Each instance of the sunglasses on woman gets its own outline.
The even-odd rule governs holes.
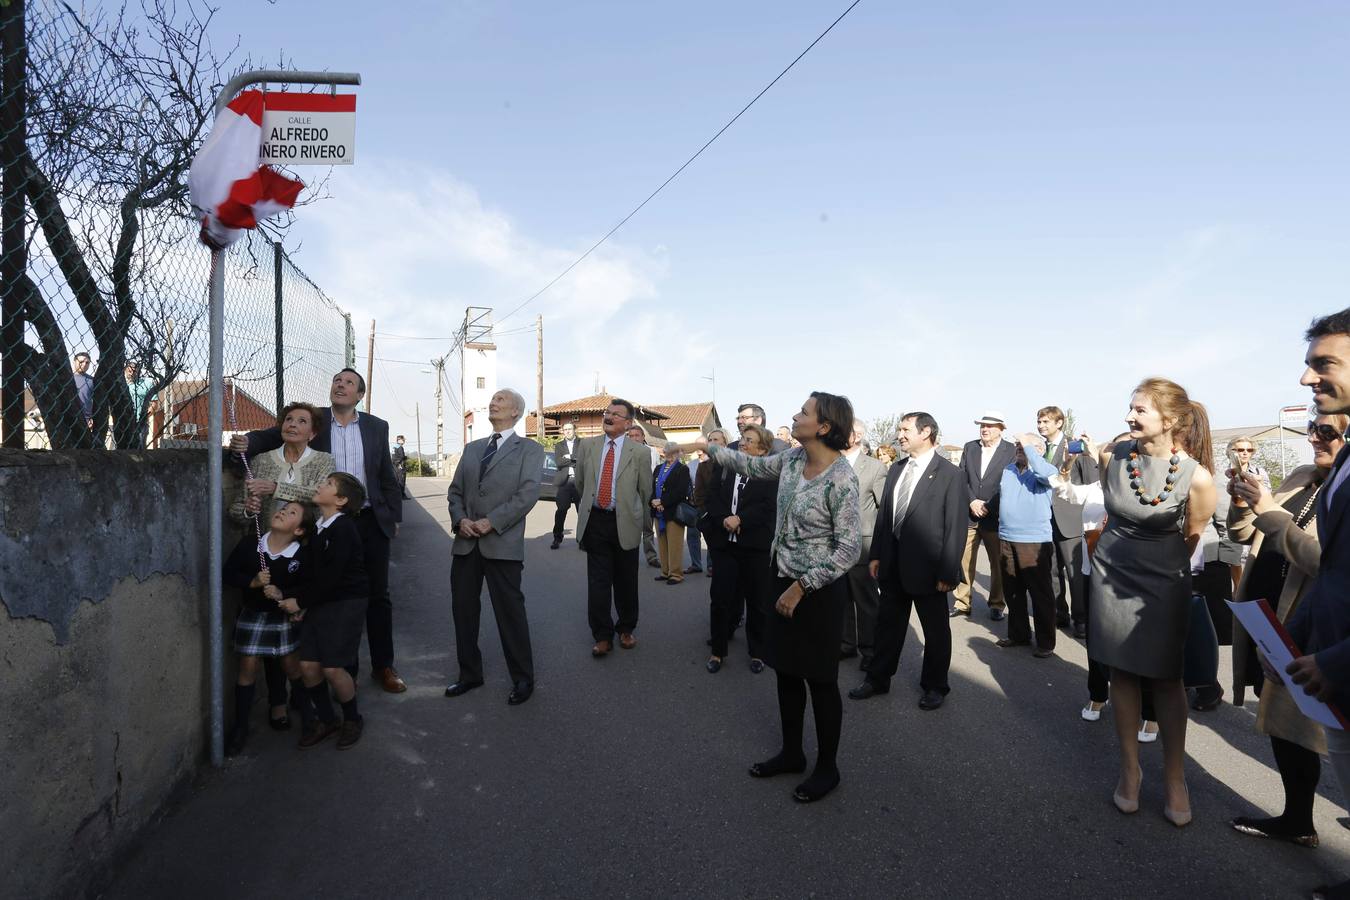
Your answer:
[[[1329,424],[1309,423],[1307,430],[1309,437],[1314,436],[1324,442],[1331,443],[1341,439],[1342,435],[1335,427]]]

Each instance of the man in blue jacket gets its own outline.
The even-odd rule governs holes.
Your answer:
[[[1000,560],[1008,612],[1008,634],[996,642],[999,647],[1025,646],[1032,642],[1028,618],[1028,598],[1030,594],[1036,641],[1035,658],[1045,658],[1053,655],[1056,641],[1056,602],[1052,581],[1055,564],[1052,524],[1052,490],[1050,479],[1059,472],[1044,456],[1044,443],[1037,435],[1023,434],[1017,438],[1014,461],[1003,470],[1000,486],[999,526]]]

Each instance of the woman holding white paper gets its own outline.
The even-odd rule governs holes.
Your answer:
[[[1253,548],[1236,596],[1237,601],[1267,599],[1282,623],[1290,619],[1319,568],[1320,550],[1315,512],[1322,485],[1344,443],[1343,434],[1350,425],[1350,416],[1322,415],[1308,423],[1308,440],[1314,451],[1314,466],[1299,467],[1287,477],[1274,495],[1259,478],[1230,471],[1229,493],[1234,499],[1228,514],[1229,535]],[[1311,817],[1320,773],[1320,754],[1327,752],[1323,728],[1300,712],[1282,681],[1264,678],[1254,686],[1260,698],[1255,727],[1269,737],[1285,791],[1285,809],[1279,816],[1266,818],[1236,817],[1231,824],[1242,833],[1314,847],[1320,842]],[[1235,623],[1233,662],[1235,693],[1248,682],[1249,659],[1257,652]]]

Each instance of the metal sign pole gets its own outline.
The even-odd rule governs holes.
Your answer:
[[[209,341],[208,514],[210,667],[211,709],[210,730],[210,758],[213,766],[221,767],[224,760],[224,682],[223,585],[221,576],[223,564],[223,409],[224,271],[226,256],[225,251],[213,251],[210,284]],[[237,75],[222,88],[215,101],[215,110],[217,117],[238,92],[248,85],[260,83],[358,85],[362,82],[359,74],[270,70],[255,70]]]

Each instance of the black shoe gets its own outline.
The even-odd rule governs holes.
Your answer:
[[[889,686],[880,686],[869,679],[865,679],[859,685],[849,691],[848,695],[851,699],[858,700],[865,700],[877,695],[885,694],[889,692]]]
[[[1072,623],[1070,619],[1059,619],[1057,622],[1057,628],[1064,630],[1072,630]]]
[[[1038,647],[1033,653],[1033,657],[1040,659],[1048,658],[1054,656],[1054,650],[1052,649]]]
[[[858,654],[856,649],[841,649],[839,657],[842,660],[856,657]]]
[[[750,670],[753,674],[760,674],[764,671],[765,665],[763,661],[757,658],[755,658],[750,660],[749,666]]]
[[[993,621],[1000,621],[1004,620],[1006,615],[1004,610],[1001,608],[994,608],[989,611],[989,618]]]
[[[278,731],[286,731],[291,729],[291,722],[288,715],[284,715],[279,718],[269,718],[269,724],[272,729]]]
[[[668,582],[669,580],[667,576],[663,575],[658,575],[654,577],[654,581],[663,582]]]
[[[759,778],[772,777],[783,774],[800,774],[806,770],[806,760],[804,756],[797,758],[787,758],[781,753],[768,760],[752,764],[749,768],[749,773],[752,777]]]
[[[1319,837],[1315,830],[1305,834],[1287,831],[1279,817],[1261,819],[1246,817],[1236,817],[1230,823],[1234,829],[1244,834],[1288,842],[1308,848],[1315,848],[1319,846]]]
[[[658,561],[649,560],[648,563],[649,566],[655,568],[660,568],[662,564]]]
[[[476,688],[483,686],[484,682],[480,680],[471,682],[463,681],[458,681],[448,686],[443,694],[447,697],[458,697]]]
[[[839,784],[840,780],[838,770],[827,773],[815,773],[804,782],[798,785],[794,791],[793,796],[794,800],[801,803],[809,803],[817,801],[829,794]]]
[[[995,645],[1001,648],[1006,648],[1018,646],[1026,646],[1030,644],[1030,640],[1014,640],[1006,637],[997,640]]]
[[[555,537],[550,545],[550,549],[558,549],[561,544],[561,539]]]
[[[1190,705],[1193,710],[1200,711],[1210,711],[1216,708],[1222,703],[1224,695],[1224,689],[1217,685],[1197,687]]]
[[[1087,628],[1086,624],[1075,624],[1073,630],[1073,638],[1080,640],[1086,640],[1087,636]]]
[[[533,692],[533,683],[528,681],[520,681],[515,683],[507,698],[508,705],[515,706],[520,705],[529,700]]]
[[[712,657],[706,662],[705,667],[710,674],[715,674],[720,671],[722,664],[722,660],[716,657]]]
[[[937,709],[942,706],[945,700],[945,695],[939,691],[933,690],[926,690],[920,699],[918,705],[921,710],[929,711]]]
[[[684,569],[684,574],[693,574],[700,573],[704,570],[701,567],[693,566],[692,565]]]
[[[953,608],[949,613],[949,617],[952,618],[962,617],[969,618],[971,614],[969,609],[964,610],[957,608]]]

